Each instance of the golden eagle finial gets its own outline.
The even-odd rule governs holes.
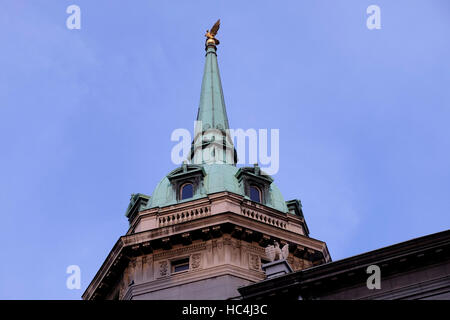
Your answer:
[[[218,45],[220,43],[218,39],[215,38],[216,35],[220,27],[220,18],[213,26],[211,29],[206,31],[205,37],[207,37],[206,43],[207,45],[210,44]]]

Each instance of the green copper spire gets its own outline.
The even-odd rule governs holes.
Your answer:
[[[206,58],[202,82],[200,101],[197,117],[197,122],[194,131],[194,141],[193,141],[190,155],[188,159],[191,163],[200,165],[207,164],[226,164],[235,165],[237,161],[237,157],[229,130],[229,126],[220,76],[219,71],[216,52],[219,41],[215,37],[220,25],[220,20],[218,20],[211,30],[206,33],[207,40],[205,44]]]
[[[200,101],[197,118],[197,121],[202,121],[203,130],[214,129],[224,130],[229,129],[229,127],[224,98],[217,59],[216,50],[216,46],[212,44],[207,43],[206,50],[206,59],[204,69],[201,91]]]

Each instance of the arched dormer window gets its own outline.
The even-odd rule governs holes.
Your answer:
[[[170,200],[179,201],[185,201],[204,194],[203,183],[203,178],[207,175],[203,167],[199,165],[188,164],[185,162],[182,166],[174,170],[166,176],[170,182],[173,198]]]
[[[182,185],[180,189],[180,199],[183,200],[188,199],[193,197],[194,193],[194,187],[192,183],[186,183]]]
[[[271,191],[270,187],[273,181],[271,177],[263,173],[257,164],[253,167],[243,167],[238,170],[235,176],[239,182],[243,186],[243,190],[246,198],[254,202],[259,203],[266,205],[272,206]]]
[[[257,187],[252,185],[251,187],[250,185],[250,199],[255,202],[261,203],[261,190]]]

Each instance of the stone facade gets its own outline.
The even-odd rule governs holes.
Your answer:
[[[288,260],[295,271],[329,261],[330,257],[325,243],[304,235],[304,218],[288,213],[284,213],[246,199],[242,196],[226,192],[221,192],[204,198],[167,207],[145,210],[135,214],[127,234],[120,238],[84,294],[82,299],[227,299],[239,296],[238,287],[261,281],[266,277],[261,268],[262,263],[267,260],[264,248],[275,240],[289,245],[290,253]],[[189,265],[179,272],[174,269],[177,261],[187,260]],[[204,290],[209,287],[214,290]]]

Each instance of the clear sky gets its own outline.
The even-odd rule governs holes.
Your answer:
[[[160,179],[172,170],[170,135],[175,128],[192,129],[198,106],[204,59],[204,31],[220,18],[218,57],[231,128],[274,128],[280,130],[280,170],[273,178],[287,200],[301,198],[311,236],[326,242],[334,260],[450,228],[450,0],[329,0],[287,1],[59,0],[2,0],[0,9],[0,299],[79,299],[117,239],[127,231],[128,223],[124,215],[131,193],[151,194]],[[67,290],[66,285],[66,267],[74,264],[81,267],[81,290]],[[71,3],[81,7],[81,30],[68,30],[66,9]],[[371,3],[381,7],[381,30],[368,30],[366,9]]]

